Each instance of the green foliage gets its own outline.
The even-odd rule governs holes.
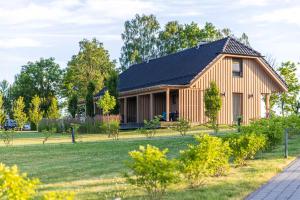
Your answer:
[[[60,116],[58,105],[58,101],[56,97],[52,97],[51,100],[50,105],[47,111],[47,118],[50,119],[58,119]]]
[[[12,93],[12,88],[8,81],[4,80],[0,82],[0,93],[2,94],[3,102],[3,107],[5,111],[5,113],[9,115],[11,118],[12,116],[12,101],[13,101],[11,93]]]
[[[119,131],[120,125],[119,121],[113,120],[111,121],[107,121],[109,122],[103,123],[101,125],[101,133],[103,133],[107,134],[109,138],[111,137],[116,140],[118,140],[119,135]]]
[[[36,125],[38,131],[38,126],[40,121],[42,120],[43,116],[43,111],[41,111],[41,100],[39,96],[35,95],[32,100],[31,103],[30,109],[29,112],[29,117],[30,121]]]
[[[91,80],[88,84],[87,89],[86,102],[85,101],[86,105],[86,115],[89,117],[94,117],[94,102],[93,98],[94,100],[95,85]]]
[[[9,130],[7,131],[0,131],[0,137],[3,141],[6,146],[8,146],[12,144],[13,142],[14,136],[14,132],[13,130]]]
[[[73,94],[70,98],[68,102],[68,110],[72,117],[75,118],[76,114],[78,110],[78,98],[76,94]]]
[[[278,117],[273,117],[269,119],[260,119],[252,122],[247,126],[245,126],[241,127],[241,133],[253,133],[265,135],[267,140],[266,148],[269,149],[274,149],[277,145],[282,144],[283,138],[283,134],[284,128],[282,118]]]
[[[159,128],[160,124],[160,120],[161,116],[155,116],[152,120],[146,121],[148,120],[144,120],[144,126],[141,128],[139,130],[141,134],[145,134],[146,136],[146,137],[150,138],[155,136],[158,128]]]
[[[172,129],[178,132],[183,136],[185,136],[187,131],[191,128],[189,121],[184,119],[185,118],[179,118],[178,122],[176,122],[174,126],[173,125]]]
[[[229,143],[231,150],[232,148],[234,163],[240,166],[246,165],[246,160],[253,159],[258,152],[262,150],[266,147],[266,138],[264,135],[252,133],[248,133],[244,134],[233,134],[227,137],[226,139]]]
[[[0,95],[0,124],[1,128],[2,128],[5,122],[6,118],[5,109],[4,111],[4,107],[3,103],[4,105],[3,96],[1,92]]]
[[[138,151],[132,151],[128,153],[132,159],[127,165],[132,173],[133,177],[131,177],[127,174],[126,176],[129,183],[136,185],[136,186],[144,188],[148,192],[149,198],[154,200],[161,199],[166,190],[169,185],[178,181],[178,174],[176,168],[176,162],[173,160],[168,160],[166,154],[168,151],[168,149],[164,149],[162,152],[159,148],[149,145],[145,147],[141,145]]]
[[[296,136],[294,135],[299,135],[300,133],[300,116],[296,115],[297,114],[294,114],[290,115],[282,119],[283,121],[282,123],[284,127],[282,128],[287,129],[288,129],[288,131],[289,137]]]
[[[97,106],[102,109],[103,114],[105,115],[109,114],[111,110],[113,110],[116,105],[116,101],[115,97],[110,95],[109,91],[106,91],[103,97],[100,98],[97,102]]]
[[[288,91],[283,93],[272,94],[271,102],[271,106],[277,105],[281,107],[281,111],[283,117],[284,116],[288,114],[295,113],[295,112],[297,108],[298,99],[297,100],[300,90],[300,86],[297,75],[297,66],[294,62],[288,61],[287,62],[283,62],[279,68],[277,70],[286,83],[287,85]]]
[[[42,130],[43,135],[44,135],[43,143],[44,145],[53,134],[57,133],[57,129],[54,127],[52,127],[47,130]]]
[[[116,100],[118,99],[119,95],[117,87],[118,85],[119,76],[119,72],[116,70],[111,70],[108,77],[105,81],[105,86],[107,89],[110,95],[114,97]],[[119,113],[119,109],[118,100],[115,107],[111,112],[114,114],[118,114]]]
[[[73,192],[64,191],[60,192],[56,192],[52,191],[54,192],[48,192],[44,194],[42,200],[74,200],[75,198],[75,193]]]
[[[210,87],[205,90],[204,100],[205,106],[205,114],[210,120],[212,127],[216,132],[218,131],[218,127],[217,120],[219,111],[221,110],[222,102],[220,95],[220,91],[215,82],[211,82],[210,85]]]
[[[157,57],[157,52],[156,48],[157,38],[156,36],[160,27],[159,23],[154,15],[142,15],[136,14],[134,19],[126,21],[124,25],[125,29],[122,34],[122,38],[124,43],[121,49],[121,53],[120,62],[122,70],[123,71],[133,64],[142,62],[148,59]]]
[[[9,167],[5,166],[4,164],[0,163],[0,199],[15,200],[29,200],[33,198],[35,196],[36,192],[37,185],[39,184],[39,180],[37,179],[29,179],[26,174],[21,174],[18,169],[17,166]]]
[[[20,74],[16,75],[14,83],[12,87],[12,95],[16,100],[20,96],[24,97],[25,106],[25,110],[27,113],[30,106],[31,100],[36,94],[42,99],[48,99],[53,96],[59,95],[61,83],[62,83],[63,71],[58,64],[56,64],[54,58],[50,58],[46,59],[42,58],[40,60],[33,62],[28,62],[27,65],[22,66]],[[45,102],[42,106],[42,110],[46,113],[49,105]]]
[[[25,108],[24,98],[23,97],[19,97],[14,103],[14,108],[13,106],[14,110],[13,115],[16,122],[18,126],[22,131],[23,127],[27,121],[28,119],[28,118],[24,110]]]
[[[86,39],[79,42],[80,49],[78,53],[72,57],[71,61],[68,62],[68,66],[65,73],[63,86],[64,90],[64,95],[69,97],[73,94],[76,93],[79,99],[81,98],[85,98],[87,94],[87,87],[89,82],[92,81],[95,85],[95,91],[99,91],[104,85],[104,81],[107,77],[110,71],[115,68],[115,61],[111,61],[108,51],[104,49],[103,43],[100,42],[95,38],[90,41]],[[76,91],[73,90],[76,89]]]
[[[199,144],[195,145],[188,145],[188,150],[181,151],[180,164],[181,171],[190,183],[192,187],[199,186],[205,182],[205,178],[209,176],[220,176],[226,174],[229,169],[229,159],[231,154],[231,150],[228,142],[223,142],[219,137],[210,136],[207,134],[203,134],[195,137]]]

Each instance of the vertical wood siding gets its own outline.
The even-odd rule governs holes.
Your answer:
[[[220,89],[221,94],[225,92],[225,96],[222,96],[222,107],[218,119],[218,123],[223,124],[232,124],[233,122],[232,93],[239,93],[243,94],[243,103],[242,110],[244,123],[249,123],[250,119],[260,118],[260,102],[261,94],[269,94],[274,91],[278,91],[278,86],[275,82],[264,70],[262,66],[253,59],[245,58],[243,60],[243,77],[232,77],[232,58],[226,57],[217,62],[206,71],[192,84],[190,88],[179,90],[179,111],[180,117],[184,117],[192,122],[202,124],[208,122],[208,120],[205,116],[204,101],[203,103],[204,92],[209,86],[211,81],[215,81]]]

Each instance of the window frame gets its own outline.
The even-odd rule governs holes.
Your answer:
[[[233,77],[243,77],[243,59],[239,58],[233,58],[232,61],[232,73]],[[235,64],[238,63],[239,65],[240,70],[238,71],[234,71],[233,66]]]

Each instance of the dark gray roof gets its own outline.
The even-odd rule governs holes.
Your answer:
[[[202,44],[196,47],[188,49],[172,54],[138,64],[133,65],[121,74],[120,75],[118,88],[120,92],[125,91],[147,87],[158,85],[184,85],[189,84],[192,79],[199,73],[214,59],[220,54],[224,53],[229,54],[253,56],[260,57],[261,54],[231,37],[227,37],[222,39],[208,43]]]

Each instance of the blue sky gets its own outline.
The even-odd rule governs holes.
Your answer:
[[[194,20],[202,27],[206,21],[211,22],[219,28],[227,27],[234,31],[234,35],[241,35],[242,31],[249,35],[251,46],[265,55],[272,55],[278,63],[288,60],[300,62],[300,1],[284,0],[180,0],[106,0],[55,0],[51,1],[41,0],[9,0],[11,1],[0,1],[0,80],[5,79],[11,82],[14,80],[14,75],[20,71],[22,65],[40,58],[54,57],[63,69],[72,55],[78,53],[78,41],[84,38],[90,39],[94,37],[101,41],[109,52],[112,58],[118,60],[122,44],[121,35],[125,20],[133,18],[136,13],[155,14],[162,25],[171,20],[177,20],[182,23],[189,23]]]

